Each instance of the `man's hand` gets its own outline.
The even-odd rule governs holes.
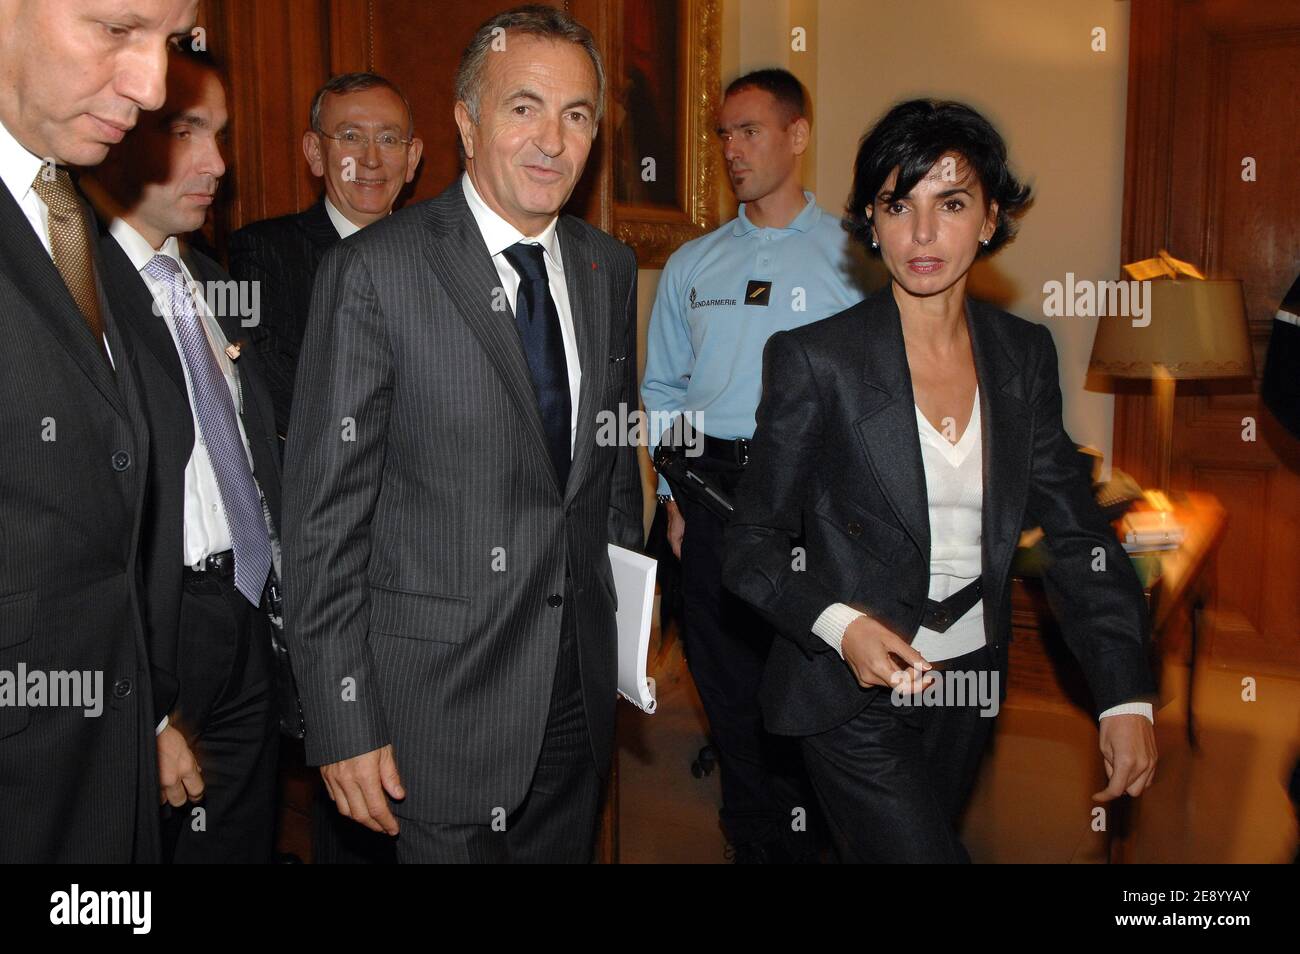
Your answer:
[[[861,687],[882,686],[897,687],[900,692],[915,694],[927,687],[936,676],[925,677],[924,673],[932,668],[930,663],[903,639],[870,616],[861,616],[849,625],[845,631],[841,645],[843,656]],[[894,657],[903,662],[902,669]]]
[[[1153,724],[1142,714],[1119,714],[1100,719],[1100,747],[1109,781],[1107,787],[1092,796],[1095,801],[1108,802],[1125,793],[1137,797],[1153,783],[1157,755]]]
[[[681,547],[684,536],[685,521],[675,500],[670,499],[666,504],[668,518],[667,537],[673,552],[677,559],[681,560]]]
[[[390,810],[385,795],[399,800],[405,798],[391,744],[358,756],[322,766],[320,770],[330,796],[340,813],[376,832],[384,832],[391,836],[398,835],[399,825]]]
[[[160,791],[160,804],[167,803],[175,807],[181,807],[189,800],[197,800],[203,796],[204,786],[200,768],[183,734],[174,726],[168,725],[156,738]]]

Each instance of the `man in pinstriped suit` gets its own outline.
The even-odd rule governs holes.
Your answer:
[[[150,680],[137,563],[150,450],[131,336],[110,309],[100,287],[104,266],[94,249],[93,217],[68,169],[98,165],[145,111],[161,108],[165,97],[168,46],[188,36],[195,20],[195,0],[135,0],[112,4],[0,0],[0,333],[6,360],[0,375],[0,429],[6,444],[0,463],[0,682],[0,777],[0,863],[117,863],[158,861],[157,774]],[[84,678],[97,701],[81,696],[77,705],[15,705],[14,687],[29,688],[22,671]]]
[[[641,546],[640,478],[633,447],[597,443],[598,414],[635,408],[635,259],[629,249],[578,219],[558,214],[586,165],[604,97],[604,71],[589,32],[561,10],[524,6],[485,22],[465,52],[457,77],[456,113],[467,172],[438,198],[410,207],[340,243],[322,261],[300,363],[287,448],[284,545],[286,616],[306,718],[306,748],[342,814],[396,837],[399,861],[587,861],[592,855],[600,787],[613,747],[616,661],[615,594],[605,545]]]

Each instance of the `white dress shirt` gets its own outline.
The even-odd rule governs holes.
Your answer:
[[[53,255],[48,232],[48,209],[32,186],[43,165],[42,159],[32,154],[0,123],[0,177],[27,218],[48,254]]]
[[[193,278],[181,259],[178,239],[170,236],[157,251],[123,218],[114,218],[109,232],[122,248],[148,287],[162,314],[157,320],[164,321],[175,345],[189,394],[195,441],[184,475],[184,528],[182,553],[177,555],[185,565],[197,568],[207,556],[231,549],[232,541],[214,469],[208,454],[195,407],[191,376],[184,359],[171,309],[171,288],[143,270],[156,254],[168,255],[179,263],[187,286],[192,287]],[[251,468],[252,458],[242,420],[238,415],[242,410],[242,391],[232,362],[224,350],[228,342],[218,322],[199,295],[194,297],[211,350],[226,381],[237,413],[236,422]]]
[[[324,202],[327,214],[341,240],[361,231],[361,227],[355,224],[336,208],[326,195]]]
[[[571,457],[576,439],[581,374],[573,318],[568,295],[557,229],[558,215],[536,236],[525,236],[491,209],[480,196],[466,173],[461,176],[465,196],[496,269],[513,322],[513,317],[520,277],[502,251],[520,242],[539,245],[543,248],[550,289],[559,317],[568,374],[571,403]]]
[[[929,599],[941,601],[975,580],[982,570],[982,443],[979,392],[977,387],[969,422],[956,444],[950,442],[916,406],[915,410],[926,482],[931,540]],[[983,602],[982,598],[943,633],[921,626],[911,644],[927,661],[935,662],[968,654],[985,645]],[[825,609],[813,626],[813,632],[842,654],[842,639],[847,626],[864,614],[841,602]],[[1152,704],[1145,702],[1119,704],[1102,712],[1098,718],[1121,714],[1142,714],[1153,721]]]

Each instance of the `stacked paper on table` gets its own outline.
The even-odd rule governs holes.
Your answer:
[[[1125,549],[1131,551],[1141,549],[1172,549],[1178,547],[1184,539],[1185,531],[1182,525],[1178,523],[1171,512],[1163,511],[1145,511],[1131,513],[1124,518],[1123,524]]]

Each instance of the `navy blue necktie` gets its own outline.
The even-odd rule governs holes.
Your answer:
[[[566,360],[558,311],[550,292],[543,248],[538,244],[517,243],[501,252],[520,276],[515,311],[515,320],[531,375],[548,448],[561,490],[566,486],[571,460],[571,400]]]

